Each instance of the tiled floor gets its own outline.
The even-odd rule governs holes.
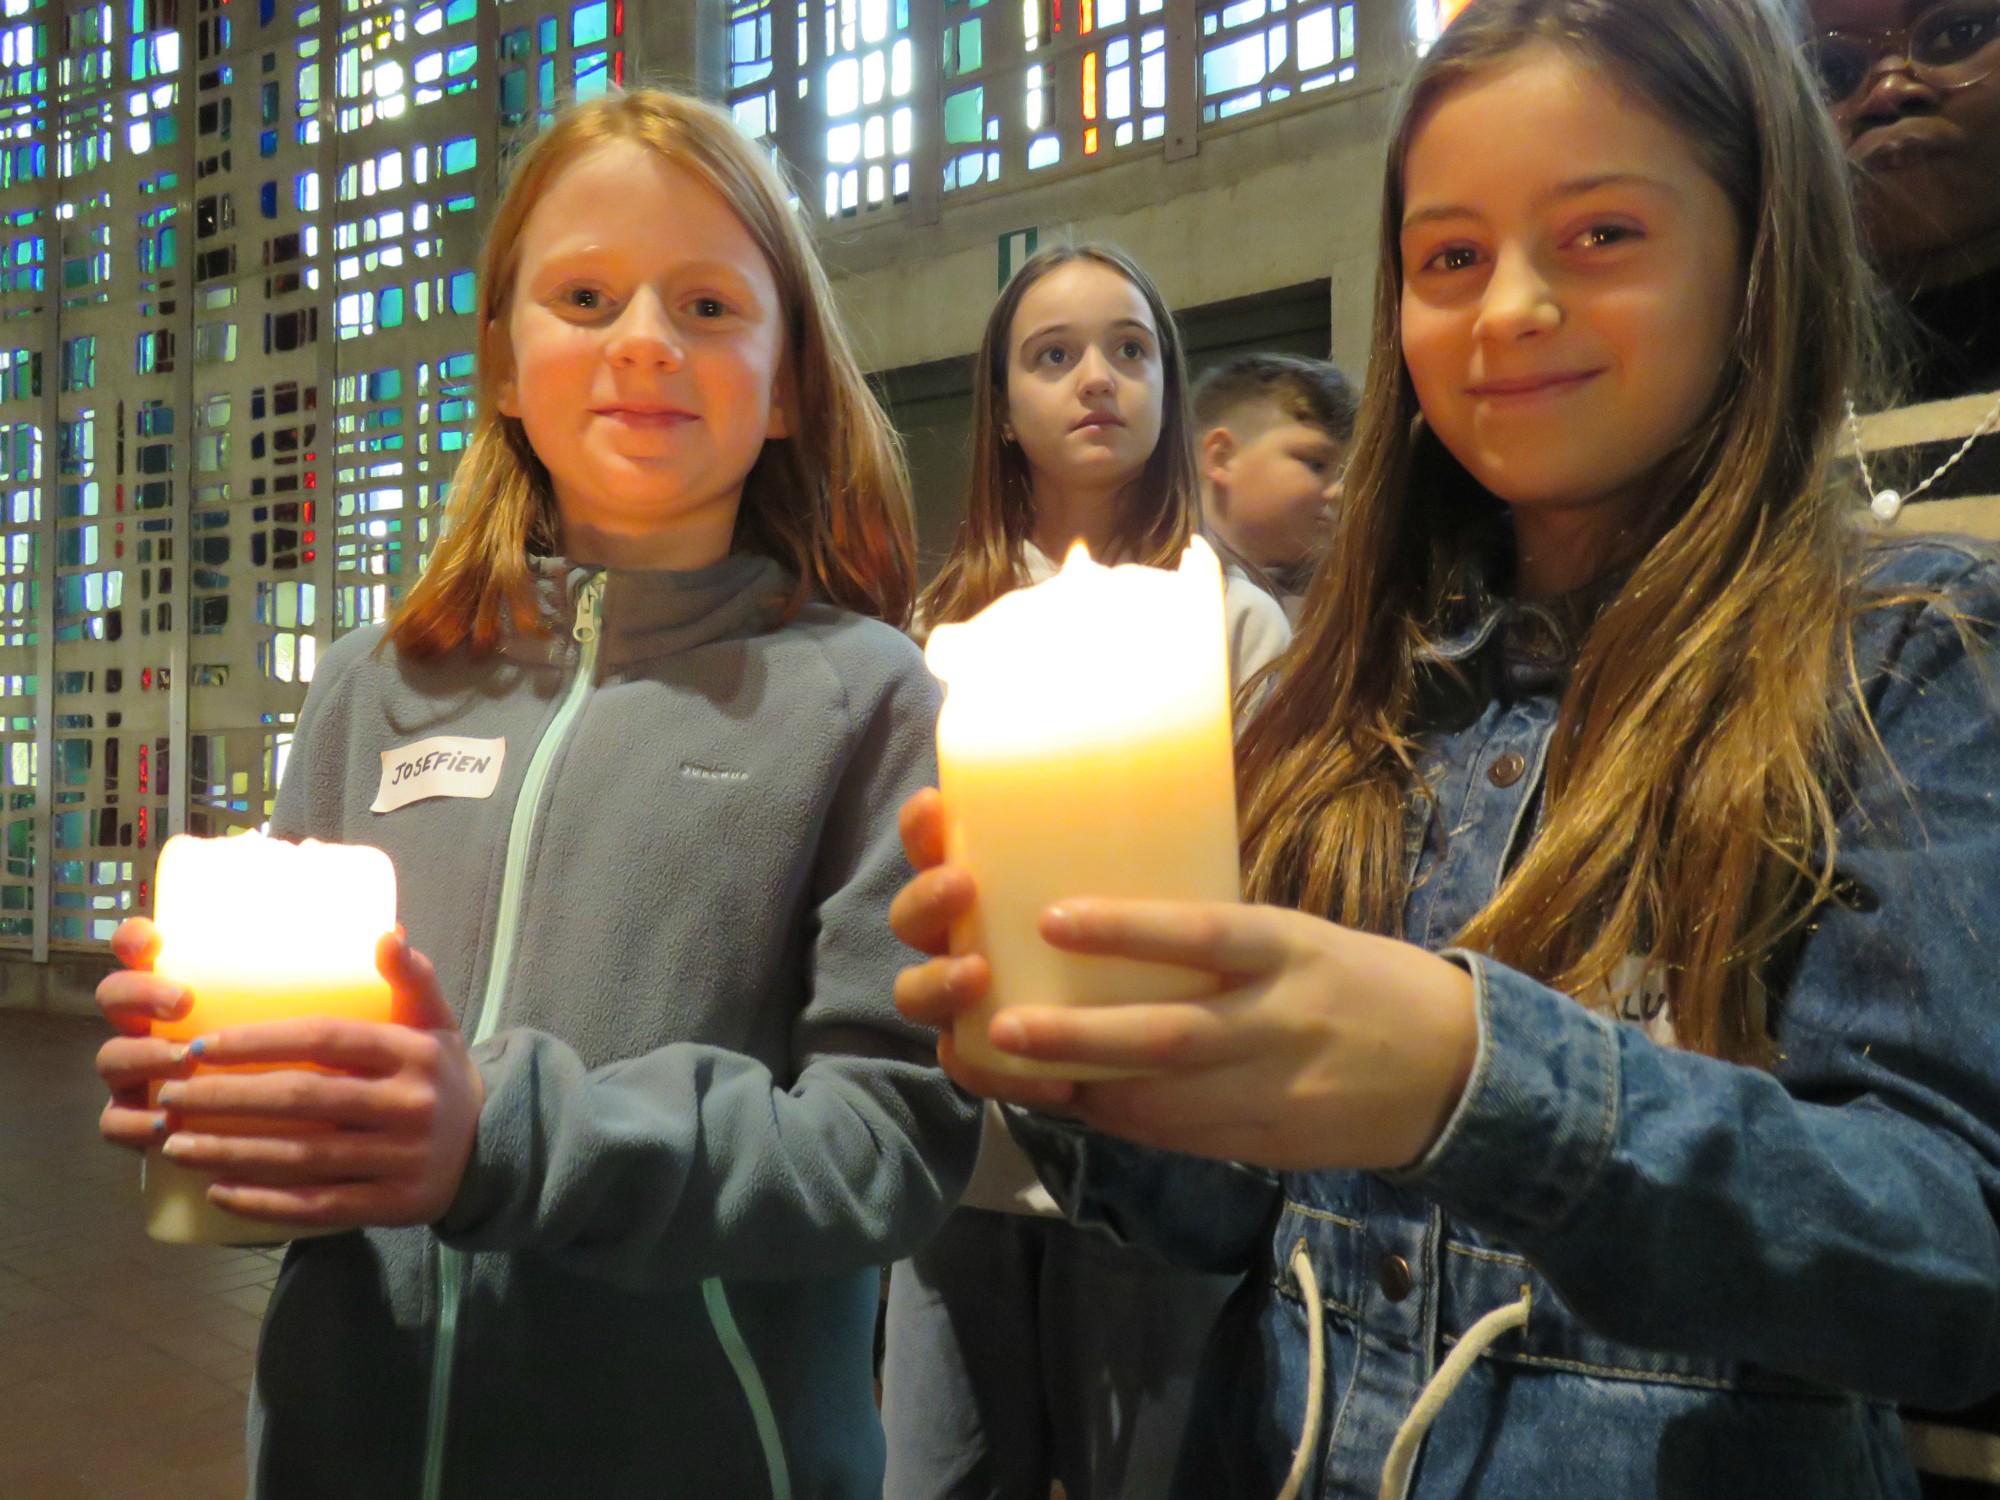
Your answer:
[[[104,1099],[92,1063],[106,1028],[95,1020],[0,1009],[0,1500],[240,1500],[244,1493],[243,1418],[259,1322],[278,1268],[279,1252],[157,1245],[141,1229],[137,1160],[101,1142],[94,1127]]]
[[[11,1500],[240,1500],[244,1492],[243,1414],[259,1320],[278,1266],[275,1252],[155,1245],[141,1230],[135,1159],[100,1142],[94,1124],[103,1099],[91,1062],[105,1029],[94,1020],[0,1010],[0,1497]]]

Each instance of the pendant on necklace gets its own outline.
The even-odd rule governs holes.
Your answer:
[[[1874,494],[1871,504],[1871,510],[1875,517],[1886,523],[1894,520],[1902,507],[1904,497],[1894,488],[1886,488]]]

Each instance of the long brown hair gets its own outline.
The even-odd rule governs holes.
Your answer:
[[[1009,281],[990,313],[974,367],[974,438],[967,511],[947,559],[917,605],[925,627],[965,620],[1026,580],[1022,551],[1033,530],[1032,492],[1027,462],[1018,445],[1006,439],[1008,369],[1015,315],[1026,292],[1045,275],[1078,260],[1100,264],[1127,279],[1145,299],[1157,330],[1165,386],[1160,437],[1137,482],[1129,489],[1117,531],[1119,561],[1175,568],[1199,524],[1199,479],[1195,460],[1184,349],[1176,322],[1152,279],[1126,255],[1106,245],[1053,246],[1028,259]]]
[[[1747,1062],[1767,1056],[1761,974],[1783,938],[1831,888],[1835,828],[1831,800],[1858,705],[1847,676],[1848,626],[1858,605],[1855,529],[1827,473],[1845,398],[1865,350],[1864,287],[1842,154],[1790,34],[1761,0],[1478,0],[1449,29],[1412,79],[1393,138],[1385,184],[1371,362],[1336,535],[1269,698],[1241,741],[1247,885],[1252,893],[1378,932],[1397,932],[1406,894],[1404,801],[1417,782],[1414,735],[1423,655],[1460,593],[1466,535],[1506,536],[1505,511],[1426,429],[1401,352],[1403,164],[1415,133],[1443,96],[1535,44],[1552,45],[1614,79],[1676,126],[1735,207],[1745,252],[1741,316],[1712,405],[1659,475],[1646,550],[1584,637],[1549,749],[1541,832],[1457,939],[1585,1000],[1608,1000],[1623,959],[1641,954],[1665,982],[1677,1038],[1687,1048]]]
[[[744,485],[732,547],[778,559],[798,578],[791,609],[814,597],[906,626],[916,585],[913,518],[901,445],[869,388],[833,308],[824,272],[773,165],[714,107],[667,90],[616,91],[568,110],[521,155],[495,213],[478,265],[479,370],[476,426],[452,480],[446,525],[424,573],[389,626],[389,637],[407,653],[431,656],[469,639],[476,649],[491,650],[509,623],[528,632],[543,629],[530,584],[529,557],[559,548],[560,524],[550,479],[518,420],[499,413],[496,393],[508,367],[505,339],[523,229],[533,209],[562,171],[592,149],[617,141],[634,141],[696,176],[733,208],[768,262],[781,300],[791,399],[789,439],[767,441]]]

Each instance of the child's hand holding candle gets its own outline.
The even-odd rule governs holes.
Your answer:
[[[965,869],[947,861],[947,817],[938,794],[925,791],[904,807],[901,832],[917,877],[896,897],[890,920],[900,940],[933,958],[903,971],[896,984],[897,1007],[913,1020],[942,1029],[939,1060],[954,1080],[973,1092],[1033,1109],[1071,1114],[1092,1126],[1143,1144],[1284,1170],[1395,1169],[1420,1158],[1441,1133],[1467,1085],[1478,1044],[1472,977],[1457,965],[1411,944],[1358,932],[1300,912],[1262,905],[1064,898],[1040,914],[1039,935],[1066,954],[1174,967],[1194,998],[1107,1006],[1022,1004],[994,1017],[990,1040],[997,1054],[1048,1069],[1041,1075],[986,1068],[954,1040],[951,1029],[986,1011],[992,971],[982,955],[956,956],[952,937],[975,908],[975,885]]]
[[[927,659],[949,688],[939,726],[940,795],[920,794],[903,811],[905,847],[919,874],[892,906],[891,924],[905,943],[938,957],[899,976],[896,1001],[911,1018],[946,1029],[939,1059],[967,1089],[1031,1107],[1071,1111],[1088,1123],[1147,1144],[1281,1168],[1394,1168],[1416,1159],[1438,1135],[1466,1085],[1477,1043],[1471,980],[1462,969],[1415,946],[1350,931],[1302,913],[1238,903],[1233,761],[1220,569],[1211,550],[1197,540],[1177,574],[1139,567],[1099,568],[1078,550],[1054,580],[1006,595],[973,621],[934,632]]]
[[[123,1034],[100,1050],[99,1069],[114,1093],[100,1125],[108,1140],[149,1150],[148,1229],[157,1239],[244,1243],[367,1224],[428,1223],[449,1206],[468,1159],[483,1090],[427,961],[394,933],[394,876],[378,850],[268,842],[251,835],[225,841],[173,840],[161,854],[157,926],[137,919],[122,926],[112,946],[128,967],[99,986],[99,1004]]]

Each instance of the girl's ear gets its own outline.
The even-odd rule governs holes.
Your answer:
[[[500,375],[496,391],[496,406],[501,415],[519,420],[523,413],[508,340],[490,321],[481,340],[481,358],[489,363]]]
[[[790,412],[796,407],[795,380],[790,357],[783,357],[779,363],[779,369],[774,377],[771,391],[766,431],[766,440],[789,439],[793,434]]]

